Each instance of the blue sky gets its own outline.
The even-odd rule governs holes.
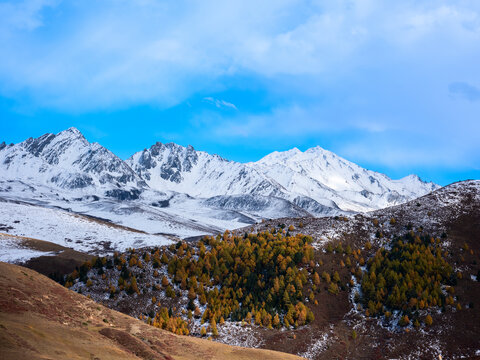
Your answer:
[[[177,142],[239,161],[254,161],[272,151],[297,147],[302,150],[319,145],[363,166],[398,178],[413,173],[442,185],[459,180],[480,177],[480,2],[476,0],[391,2],[372,0],[305,1],[295,0],[258,1],[168,1],[136,0],[74,1],[46,0],[0,1],[0,141],[16,142],[48,132],[55,133],[71,126],[77,126],[90,141],[97,141],[123,158],[156,142]]]

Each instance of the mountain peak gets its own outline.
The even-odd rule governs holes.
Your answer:
[[[55,135],[58,137],[59,136],[63,136],[79,138],[84,138],[83,134],[75,127],[71,127],[67,129],[62,131]]]
[[[55,134],[47,133],[37,138],[30,138],[3,151],[0,157],[0,162],[3,166],[2,171],[6,177],[17,178],[22,175],[29,179],[34,179],[36,183],[41,183],[49,186],[54,185],[64,189],[72,190],[88,188],[92,191],[102,188],[101,191],[129,187],[144,187],[144,183],[132,169],[114,154],[97,143],[90,143],[77,128],[72,127]],[[27,163],[29,171],[24,170]]]
[[[419,181],[424,183],[424,182],[418,175],[414,174],[410,174],[406,176],[401,179],[402,180]]]
[[[410,187],[410,188],[419,187],[425,187],[432,191],[437,189],[441,187],[440,186],[432,182],[428,182],[421,179],[418,175],[414,174],[409,174],[411,175],[406,176],[399,180],[398,181],[398,182]]]
[[[334,153],[321,147],[322,146],[317,145],[317,146],[308,149],[303,153],[307,154],[320,155],[328,155],[337,156]]]
[[[318,145],[315,146],[310,148],[305,151],[307,152],[321,152],[325,151],[325,149]]]
[[[258,161],[258,163],[263,163],[276,162],[280,161],[281,162],[285,161],[297,155],[303,153],[297,148],[295,147],[291,149],[284,151],[275,151],[263,157],[263,158]]]
[[[152,150],[157,151],[162,149],[165,148],[172,150],[173,149],[180,149],[180,150],[184,149],[189,151],[193,151],[195,150],[192,145],[184,146],[173,142],[163,143],[159,141],[156,142],[156,143],[151,146],[148,150]],[[144,149],[145,152],[148,149]]]

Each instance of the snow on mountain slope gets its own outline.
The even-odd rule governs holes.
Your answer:
[[[435,184],[422,182],[416,175],[399,180],[391,180],[385,175],[364,169],[330,152],[317,147],[304,152],[294,149],[284,152],[275,152],[254,163],[245,164],[227,160],[215,155],[174,144],[157,143],[124,161],[97,143],[89,143],[77,129],[71,128],[56,134],[46,134],[36,139],[30,138],[18,144],[0,145],[0,194],[3,199],[18,200],[46,207],[58,207],[82,214],[100,217],[118,224],[153,233],[163,233],[182,237],[214,233],[250,224],[265,218],[338,215],[354,211],[369,211],[401,203],[427,193],[436,188]]]
[[[104,194],[116,197],[138,197],[138,189],[146,186],[143,180],[119,158],[108,150],[97,143],[89,143],[76,128],[70,128],[57,134],[46,134],[36,139],[30,138],[18,144],[0,147],[0,169],[2,178],[17,179],[27,182],[39,183],[74,191],[78,194],[89,193]]]
[[[248,164],[269,178],[273,178],[284,188],[290,192],[300,194],[321,202],[327,199],[334,201],[342,210],[353,211],[366,211],[385,207],[401,203],[430,192],[438,188],[436,184],[423,182],[415,174],[399,180],[393,180],[383,174],[365,169],[334,154],[317,146],[302,152],[296,148],[285,152],[275,152],[268,155],[257,162]]]
[[[111,254],[115,250],[123,251],[130,247],[137,248],[148,246],[159,246],[169,244],[173,241],[162,235],[153,235],[116,226],[62,210],[42,207],[24,203],[2,202],[0,204],[0,223],[8,226],[8,233],[13,235],[29,237],[44,240],[82,252],[98,254]]]
[[[202,151],[197,151],[191,146],[185,147],[172,143],[165,144],[157,143],[151,147],[135,154],[125,162],[141,176],[152,189],[164,191],[169,190],[187,194],[194,197],[208,198],[213,196],[224,195],[252,194],[270,196],[274,196],[280,192],[279,185],[267,179],[253,168],[248,167],[241,163],[226,160],[217,155],[211,155]]]
[[[255,215],[259,218],[276,218],[281,213],[286,215],[286,217],[297,217],[310,216],[310,213],[298,206],[287,200],[271,196],[253,195],[249,194],[247,195],[215,196],[205,200],[203,203],[208,206],[238,211],[242,211],[250,215]]]
[[[247,216],[239,212],[210,207],[202,203],[203,200],[189,197],[183,194],[171,193],[161,193],[149,190],[144,190],[137,199],[127,201],[109,197],[91,196],[71,197],[71,191],[34,183],[26,183],[16,180],[0,180],[0,201],[11,202],[21,202],[45,208],[58,209],[81,215],[93,216],[113,223],[153,234],[163,234],[182,238],[207,234],[215,234],[226,230],[251,224],[260,219]],[[0,223],[10,226],[13,219],[5,213],[0,213]]]
[[[425,183],[415,176],[409,176],[400,180],[392,180],[383,174],[367,170],[319,147],[313,148],[303,152],[295,148],[285,152],[273,152],[257,162],[244,164],[226,160],[218,156],[195,150],[190,146],[186,148],[172,143],[167,144],[157,143],[150,148],[134,154],[127,162],[147,183],[152,189],[177,191],[196,197],[207,197],[231,195],[251,195],[272,196],[286,199],[316,215],[345,211],[368,211],[401,203],[435,190],[438,186],[432,183]]]

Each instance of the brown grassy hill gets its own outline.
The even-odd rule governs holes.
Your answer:
[[[1,359],[162,359],[299,359],[295,356],[272,351],[234,347],[191,337],[178,336],[158,329],[118,312],[108,309],[77,293],[70,291],[44,276],[32,270],[10,264],[0,263],[0,349]]]

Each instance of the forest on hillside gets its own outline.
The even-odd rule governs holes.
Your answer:
[[[330,241],[323,250],[315,250],[312,237],[299,233],[294,227],[282,225],[260,232],[239,234],[226,231],[223,235],[207,236],[195,243],[181,241],[167,247],[130,250],[124,253],[116,253],[111,257],[98,257],[86,262],[64,280],[65,286],[88,295],[108,294],[108,301],[119,304],[133,298],[143,310],[138,316],[150,324],[179,334],[218,335],[218,327],[228,321],[270,329],[297,328],[315,321],[316,307],[329,296],[335,296],[341,292],[354,292],[354,307],[368,317],[382,317],[385,321],[403,326],[424,324],[431,325],[432,321],[429,311],[437,307],[445,311],[448,306],[462,308],[454,301],[456,276],[446,259],[447,255],[441,246],[442,239],[410,231],[391,240],[384,239],[387,246],[374,248],[368,240],[362,248],[352,249],[351,245]]]

